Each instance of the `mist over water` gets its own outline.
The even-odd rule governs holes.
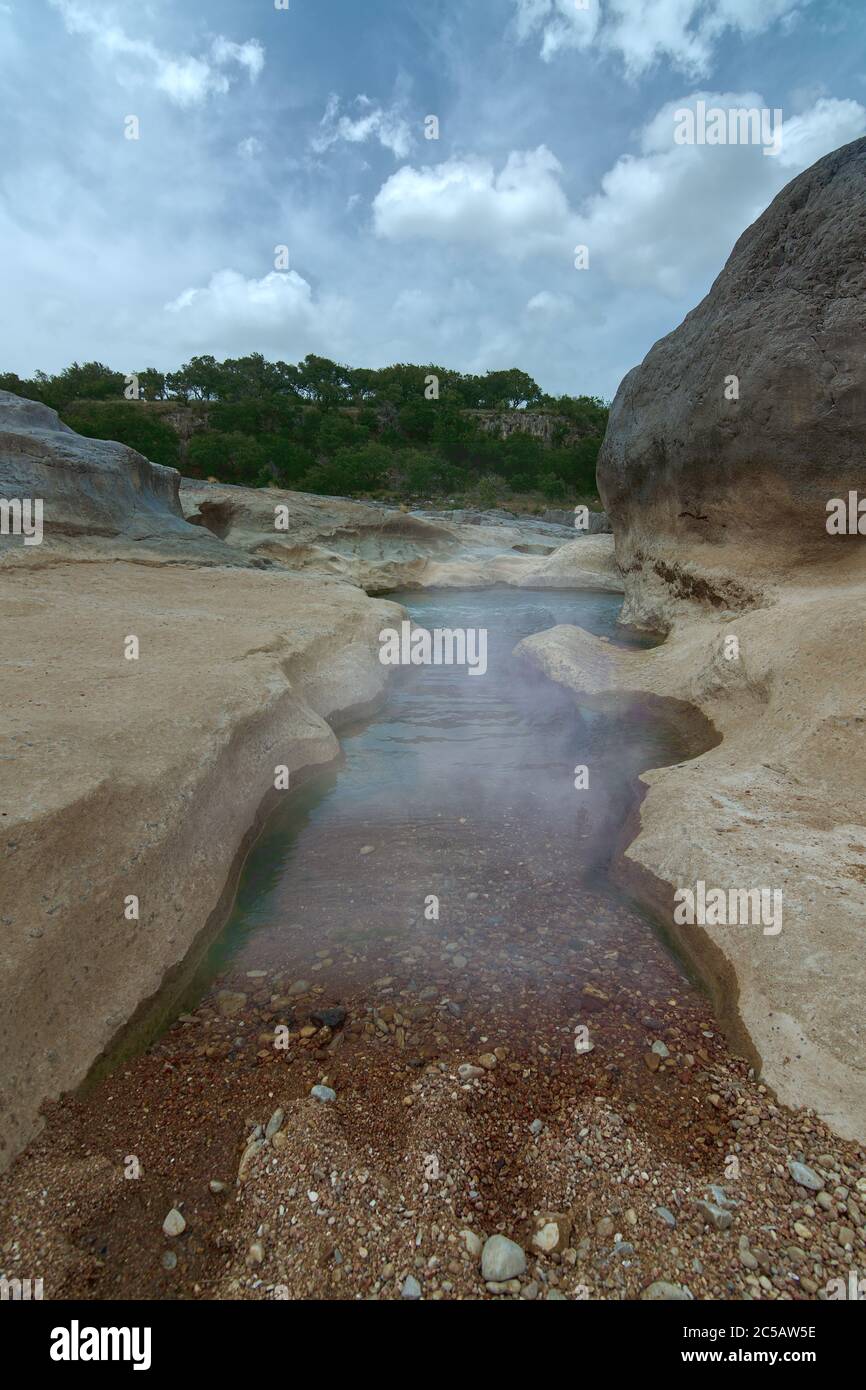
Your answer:
[[[303,785],[269,821],[245,868],[230,923],[209,954],[206,977],[225,967],[287,971],[340,993],[387,973],[422,988],[455,958],[464,988],[475,970],[524,973],[533,978],[577,949],[582,936],[599,930],[598,903],[609,902],[621,927],[622,904],[607,882],[606,865],[634,798],[636,774],[643,768],[677,761],[684,751],[670,725],[637,708],[628,713],[580,710],[573,695],[549,681],[512,653],[522,637],[570,621],[614,642],[647,643],[617,627],[620,596],[600,593],[541,593],[498,590],[394,594],[416,623],[428,628],[487,628],[489,665],[483,677],[454,666],[395,668],[385,705],[371,722],[341,732],[343,763]],[[566,948],[524,958],[513,938],[554,931]],[[640,949],[660,950],[647,923],[628,912],[629,930],[642,937]],[[589,789],[575,789],[575,767],[589,767]],[[439,898],[439,920],[424,918],[429,895]]]

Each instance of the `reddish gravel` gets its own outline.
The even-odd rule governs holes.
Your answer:
[[[500,974],[455,970],[444,949],[419,990],[391,941],[396,973],[346,984],[332,953],[325,983],[289,998],[293,974],[250,978],[246,959],[146,1054],[123,1066],[83,1099],[65,1098],[49,1111],[45,1129],[0,1183],[0,1265],[8,1277],[43,1277],[46,1298],[399,1298],[410,1275],[426,1298],[555,1297],[633,1299],[657,1279],[686,1286],[696,1299],[821,1297],[828,1281],[865,1267],[866,1154],[832,1136],[812,1114],[784,1111],[728,1050],[702,996],[685,984],[676,966],[648,938],[645,959],[624,975],[615,944],[618,933],[632,934],[634,922],[599,899],[591,908],[607,934],[597,967],[563,971],[545,983],[528,971],[509,990]],[[474,1239],[502,1232],[527,1251],[527,1270],[510,1284],[485,1285]],[[281,1127],[237,1174],[248,1138],[282,1109]],[[310,1012],[339,1002],[349,1013],[343,1028],[311,1031]],[[787,1159],[806,1161],[824,1185],[817,1195],[792,1181]],[[521,929],[550,956],[561,948],[554,914],[547,929]],[[532,1238],[551,1213],[558,1217],[554,1249],[535,1250]],[[179,1207],[187,1225],[181,1236],[165,1237],[161,1223],[172,1207]],[[575,1052],[574,1027],[588,1025],[593,1051]],[[309,1089],[321,1081],[335,1088],[336,1102],[312,1100]],[[481,1073],[463,1080],[456,1068],[469,1062]]]

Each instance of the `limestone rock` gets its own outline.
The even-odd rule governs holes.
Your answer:
[[[0,563],[32,563],[50,553],[80,553],[86,543],[91,558],[133,554],[166,560],[193,560],[201,564],[250,564],[210,535],[190,525],[184,518],[179,499],[180,474],[174,469],[155,464],[124,444],[83,437],[61,422],[54,409],[0,390],[0,496],[6,499],[42,499],[44,540],[40,546],[24,547],[19,536],[0,535]]]
[[[748,604],[761,583],[751,572],[779,568],[789,571],[828,556],[843,562],[858,538],[827,535],[826,502],[866,482],[862,440],[866,429],[866,357],[863,346],[866,305],[866,138],[826,156],[791,182],[740,239],[705,299],[626,376],[616,395],[598,465],[599,488],[616,534],[618,560],[626,576],[630,608],[645,619],[663,619],[670,600],[692,598],[715,607],[738,608]],[[726,379],[738,378],[739,400],[726,399]]]
[[[482,1274],[485,1281],[499,1283],[507,1281],[524,1273],[526,1269],[526,1256],[521,1247],[513,1241],[500,1234],[489,1236],[482,1249]]]

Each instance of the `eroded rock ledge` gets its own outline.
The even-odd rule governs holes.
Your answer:
[[[616,552],[625,585],[624,619],[668,634],[665,644],[649,652],[624,652],[573,628],[561,628],[527,639],[522,649],[548,673],[591,701],[646,695],[688,701],[706,714],[724,737],[720,744],[689,763],[645,774],[639,833],[625,854],[626,876],[710,982],[724,1018],[784,1102],[814,1107],[841,1136],[866,1136],[866,956],[866,712],[863,689],[866,612],[866,536],[828,534],[827,502],[866,489],[863,443],[866,432],[866,140],[859,140],[822,160],[791,183],[740,240],[705,300],[626,377],[616,397],[599,463],[599,486],[616,535]],[[760,926],[674,926],[673,894],[702,880],[708,887],[783,889],[783,928],[779,936],[763,936]],[[739,381],[739,399],[729,399],[724,388],[732,375]]]

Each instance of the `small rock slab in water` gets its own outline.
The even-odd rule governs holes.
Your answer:
[[[244,992],[226,991],[220,991],[217,997],[217,1007],[220,1014],[224,1017],[232,1017],[238,1014],[245,1006],[248,997]]]
[[[345,1023],[347,1016],[347,1010],[339,1005],[310,1013],[310,1021],[321,1027],[328,1027],[333,1030],[339,1028]]]

